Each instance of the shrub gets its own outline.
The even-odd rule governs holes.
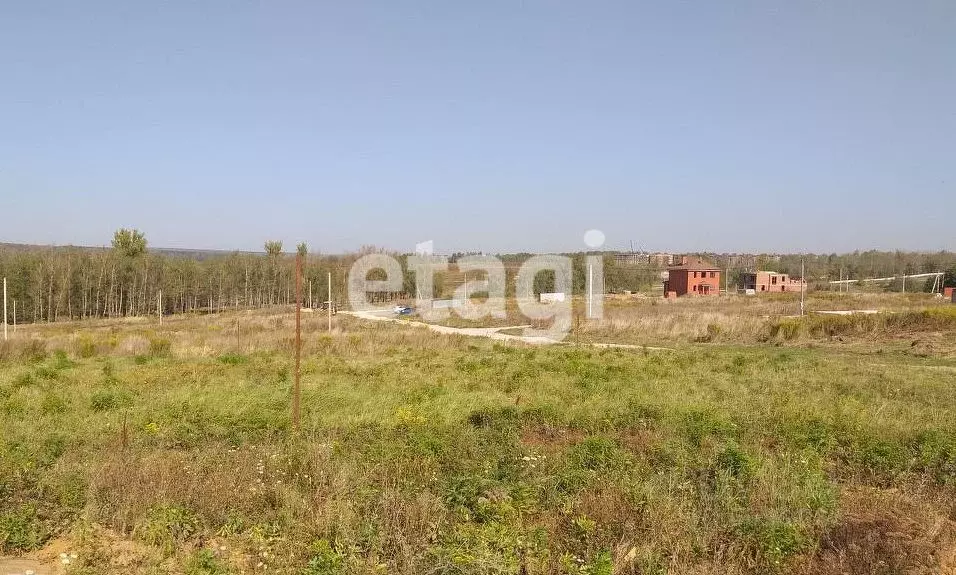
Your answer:
[[[744,479],[749,477],[755,465],[753,460],[748,454],[735,444],[729,444],[716,454],[714,465],[715,469],[726,473],[736,478]]]
[[[878,475],[893,475],[901,471],[906,467],[908,460],[907,454],[902,445],[896,442],[882,439],[866,439],[856,455],[866,469]]]
[[[714,323],[707,324],[707,326],[705,334],[700,335],[695,338],[695,341],[699,343],[707,343],[715,341],[721,333],[721,329],[719,325]]]
[[[770,329],[770,338],[780,338],[787,341],[794,340],[800,333],[802,322],[797,319],[783,319],[771,324]]]
[[[52,415],[64,413],[68,409],[66,401],[54,393],[47,393],[41,402],[41,412],[45,415]]]
[[[74,351],[77,356],[84,359],[93,358],[97,353],[97,347],[95,341],[87,337],[82,337],[74,342]]]
[[[446,486],[443,499],[446,505],[467,520],[471,520],[481,523],[499,521],[511,516],[514,511],[510,494],[504,489],[500,483],[489,478],[473,475],[465,475],[452,478]]]
[[[718,415],[709,411],[700,411],[694,410],[684,414],[680,423],[680,428],[688,442],[695,446],[700,446],[705,438],[711,436],[721,437],[731,435],[735,428],[732,423],[723,419]]]
[[[483,407],[475,410],[469,414],[468,419],[469,423],[475,427],[482,428],[505,428],[515,426],[519,420],[518,410],[513,406],[504,406],[502,407]]]
[[[184,543],[198,532],[200,525],[198,517],[188,508],[168,505],[164,505],[151,508],[135,531],[138,538],[148,544],[162,548],[167,552],[171,552],[180,544]]]
[[[30,372],[25,372],[20,374],[13,379],[11,387],[14,389],[24,388],[33,386],[36,382],[34,377]]]
[[[0,553],[17,553],[36,549],[41,545],[45,537],[37,518],[34,510],[30,508],[15,509],[0,511]]]
[[[239,365],[247,361],[247,357],[243,355],[235,353],[226,353],[218,357],[218,361],[223,364],[228,365]]]
[[[230,571],[219,560],[214,552],[208,549],[201,549],[194,554],[187,563],[185,567],[185,575],[227,575]]]
[[[915,459],[915,463],[921,470],[933,473],[939,483],[953,483],[956,479],[956,439],[951,435],[935,430],[925,430],[917,433],[909,442],[910,449]]]
[[[799,528],[793,524],[785,521],[757,518],[752,518],[741,523],[737,528],[738,534],[742,539],[745,546],[756,561],[773,569],[781,567],[785,560],[801,551],[805,545],[805,539]]]
[[[311,556],[306,567],[303,572],[303,575],[337,575],[344,572],[347,556],[338,546],[331,543],[326,539],[320,539],[312,545]]]
[[[160,338],[154,338],[150,340],[149,347],[149,354],[154,357],[166,357],[170,355],[171,349],[171,343],[168,339]]]
[[[59,371],[72,368],[76,365],[72,360],[71,361],[64,350],[56,350],[54,353],[52,369]]]
[[[627,462],[627,453],[621,449],[615,441],[603,436],[591,436],[571,448],[568,459],[575,468],[596,471],[620,468]]]
[[[111,389],[102,389],[94,392],[91,396],[90,401],[91,408],[95,411],[109,411],[121,407],[129,406],[132,402],[132,399],[128,393],[124,391]]]
[[[42,361],[47,358],[46,343],[44,340],[35,339],[31,339],[21,347],[20,354],[21,359],[34,363]]]

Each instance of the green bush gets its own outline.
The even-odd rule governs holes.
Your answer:
[[[200,549],[194,553],[185,566],[185,575],[228,575],[231,571],[222,564],[214,552],[208,549]]]
[[[163,549],[167,552],[171,552],[179,545],[190,539],[199,531],[200,525],[198,517],[191,511],[184,507],[168,505],[161,505],[150,509],[135,531],[138,538],[146,543]]]
[[[616,469],[625,465],[629,459],[626,452],[620,448],[615,440],[602,436],[591,436],[571,448],[568,458],[573,467],[586,470],[597,471]]]
[[[68,409],[66,401],[58,395],[52,392],[46,394],[41,402],[41,412],[45,415],[53,415],[65,413]]]
[[[806,543],[805,537],[797,526],[785,521],[761,518],[751,518],[738,525],[737,531],[748,551],[758,563],[775,570],[779,569],[788,558],[797,554],[805,547]]]
[[[0,553],[16,553],[28,551],[38,548],[43,542],[45,538],[44,532],[39,522],[35,512],[32,508],[20,508],[0,511]]]
[[[338,546],[331,543],[326,539],[320,539],[312,545],[311,556],[306,567],[303,571],[303,575],[338,575],[344,573],[347,559],[347,554],[342,551]]]
[[[726,473],[731,476],[736,478],[745,479],[749,477],[755,467],[753,459],[743,450],[735,444],[729,444],[716,454],[714,465],[715,469]]]
[[[108,411],[128,406],[132,403],[132,399],[129,393],[123,390],[109,389],[96,390],[91,396],[90,401],[91,408],[95,411]]]
[[[76,366],[76,363],[70,360],[66,352],[62,350],[55,350],[53,358],[52,368],[59,371],[70,369]]]

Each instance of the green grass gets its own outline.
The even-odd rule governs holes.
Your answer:
[[[303,407],[301,434],[291,434],[290,400],[293,361],[283,344],[235,353],[228,335],[206,355],[184,353],[176,334],[199,332],[198,325],[152,337],[147,356],[89,352],[111,348],[89,333],[69,356],[32,345],[0,362],[0,554],[31,551],[90,522],[154,551],[137,572],[236,573],[395,573],[500,574],[531,573],[758,573],[794,571],[814,562],[830,532],[845,520],[844,492],[866,489],[904,493],[918,501],[928,490],[952,505],[956,474],[956,400],[949,379],[933,368],[951,368],[947,359],[843,353],[820,349],[702,345],[661,353],[569,347],[511,347],[480,340],[447,338],[399,326],[353,326],[351,335],[307,336],[309,350],[302,363]],[[209,539],[226,542],[237,554],[222,557],[203,547]],[[109,573],[109,552],[84,568]]]

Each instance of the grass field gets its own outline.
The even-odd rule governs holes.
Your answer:
[[[290,430],[293,319],[290,313],[238,313],[203,317],[138,320],[29,327],[0,348],[0,555],[27,556],[72,574],[231,573],[345,574],[880,573],[956,573],[956,357],[952,352],[956,313],[915,299],[883,301],[899,313],[875,317],[793,319],[773,314],[793,301],[727,299],[707,309],[702,302],[608,304],[611,325],[600,329],[578,326],[570,341],[613,340],[675,343],[673,351],[649,352],[569,346],[514,346],[337,316],[332,335],[324,333],[325,318],[304,316],[302,432]]]

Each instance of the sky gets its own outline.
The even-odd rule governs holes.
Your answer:
[[[117,227],[140,228],[154,247],[261,250],[264,240],[306,241],[313,251],[340,252],[371,244],[410,252],[418,242],[433,240],[436,251],[537,252],[585,250],[584,232],[602,230],[606,248],[685,252],[840,252],[861,249],[956,250],[956,1],[804,0],[605,2],[491,0],[479,2],[415,1],[348,2],[211,0],[3,2],[0,15],[0,241],[44,244],[107,245]]]

